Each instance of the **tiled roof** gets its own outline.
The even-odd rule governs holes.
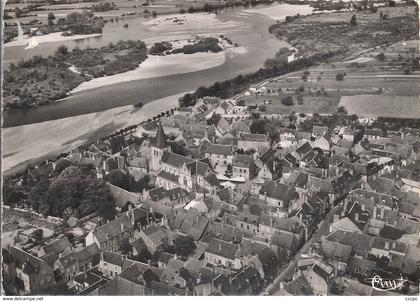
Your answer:
[[[290,294],[294,296],[303,296],[301,295],[307,296],[314,295],[314,293],[311,286],[303,275],[302,275],[297,278],[291,282],[285,285],[285,290]]]
[[[184,163],[187,164],[188,164],[194,161],[190,158],[180,155],[176,154],[171,152],[165,151],[162,156],[162,163],[164,163],[178,168],[182,166]]]
[[[272,237],[272,243],[281,247],[287,250],[294,250],[297,246],[297,239],[296,235],[290,232],[282,231],[275,230],[275,231]]]
[[[232,147],[230,145],[212,144],[207,149],[205,152],[205,153],[214,154],[229,155],[233,155]]]
[[[216,238],[212,238],[206,250],[206,252],[220,256],[226,258],[233,260],[234,260],[239,247],[238,246]]]
[[[252,156],[248,155],[243,155],[239,154],[235,156],[233,160],[233,164],[231,165],[239,167],[244,167],[249,168],[252,163],[253,163],[253,159]]]
[[[263,134],[243,134],[240,139],[240,140],[245,141],[262,142],[269,142],[269,140],[267,136]]]
[[[124,260],[124,259],[123,255],[115,253],[108,251],[103,251],[102,256],[103,254],[103,261],[107,263],[108,263],[122,267]]]
[[[196,210],[192,209],[187,211],[186,216],[180,228],[180,231],[185,234],[190,235],[197,241],[201,238],[204,233],[209,222],[209,220],[207,217],[200,215],[200,213]]]
[[[296,149],[296,151],[302,159],[307,153],[309,153],[312,149],[312,148],[309,142],[305,142],[305,143],[301,145],[301,146]]]
[[[263,195],[267,194],[267,196],[278,200],[282,200],[284,202],[284,206],[286,209],[289,205],[289,202],[294,199],[297,198],[297,193],[294,187],[285,184],[272,181],[266,181],[262,186],[260,190],[259,194]]]
[[[179,183],[179,178],[178,176],[165,171],[166,170],[161,170],[157,175],[157,177],[160,177],[166,180],[168,180],[174,183]]]
[[[41,248],[45,253],[46,254],[53,253],[57,255],[67,249],[71,249],[72,247],[72,245],[66,236],[62,238],[54,241],[53,242],[42,247]]]
[[[347,263],[350,257],[352,248],[351,247],[351,246],[344,245],[338,242],[331,241],[324,239],[321,242],[321,246],[323,253],[326,258],[336,258],[336,257],[342,262]]]
[[[123,216],[117,218],[103,225],[98,227],[93,230],[95,235],[99,242],[100,243],[106,242],[110,239],[119,235],[122,233],[132,229],[133,225],[130,219],[127,215],[123,215]]]

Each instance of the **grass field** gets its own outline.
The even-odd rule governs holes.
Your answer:
[[[410,118],[420,118],[420,98],[417,96],[382,95],[371,95],[361,94],[363,95],[344,96],[340,99],[339,106],[344,106],[349,114],[355,114],[361,117],[371,118],[380,117]]]

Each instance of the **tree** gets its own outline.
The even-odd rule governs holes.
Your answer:
[[[37,229],[33,231],[33,236],[34,240],[38,243],[43,240],[44,236],[44,234],[43,229],[39,228],[41,229]]]
[[[196,247],[194,240],[191,236],[178,236],[174,241],[175,251],[178,256],[186,257],[189,256]]]
[[[258,110],[262,112],[266,111],[266,106],[263,104],[261,104],[257,107],[260,109]]]
[[[343,116],[347,115],[347,111],[344,106],[340,106],[339,108],[338,106],[337,113],[338,115],[342,115]]]
[[[54,172],[55,170],[55,173],[59,174],[65,169],[70,166],[71,166],[71,161],[65,158],[60,158],[60,159],[56,161],[55,167]]]
[[[115,170],[111,170],[108,176],[108,179],[111,184],[126,190],[130,190],[131,186],[130,184],[131,180],[132,180],[130,175],[124,172],[120,169],[113,169]]]
[[[378,60],[383,61],[385,60],[385,56],[383,52],[380,53],[376,56]]]
[[[352,15],[350,23],[351,26],[356,26],[357,24],[356,15],[354,15],[356,14]]]
[[[256,119],[251,123],[250,128],[251,133],[256,134],[265,134],[266,130],[266,126],[267,120],[261,119]]]
[[[62,60],[66,57],[69,52],[68,48],[66,46],[62,45],[60,46],[58,46],[57,50],[56,50],[54,55],[57,59]]]
[[[300,94],[297,96],[297,101],[299,105],[302,105],[304,102],[303,96]]]
[[[47,20],[48,18],[48,25],[52,25],[54,24],[53,21],[55,19],[55,15],[51,12],[49,12],[48,15]]]
[[[41,204],[45,203],[47,194],[50,184],[50,180],[45,178],[42,178],[31,190],[29,194],[29,198],[28,198],[33,210],[38,211]]]
[[[339,81],[343,81],[344,79],[344,74],[340,73],[339,72],[336,76],[336,80]]]
[[[290,106],[294,104],[292,96],[289,95],[284,97],[281,100],[281,102],[283,105]]]

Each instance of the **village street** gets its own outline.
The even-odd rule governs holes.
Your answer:
[[[316,242],[323,236],[329,233],[330,225],[333,219],[333,217],[338,208],[338,204],[329,212],[325,218],[319,225],[318,229],[315,233],[305,244],[298,252],[288,265],[273,282],[273,283],[266,288],[263,294],[268,295],[280,295],[281,293],[279,289],[279,284],[286,279],[291,278],[297,266],[297,261],[302,254],[306,254],[315,242]]]

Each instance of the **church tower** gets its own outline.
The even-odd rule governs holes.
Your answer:
[[[161,160],[164,152],[166,151],[170,151],[170,147],[167,143],[166,141],[166,137],[161,122],[159,122],[156,137],[151,146],[151,156],[150,169],[153,171],[158,171],[161,167]]]

